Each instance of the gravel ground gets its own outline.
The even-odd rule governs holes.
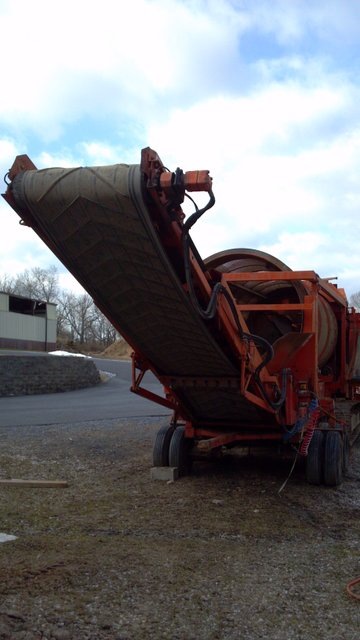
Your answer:
[[[338,490],[305,485],[303,469],[299,463],[281,495],[278,491],[291,468],[291,460],[266,455],[227,457],[219,462],[195,463],[193,475],[171,484],[150,479],[152,443],[159,424],[152,419],[134,422],[116,420],[99,423],[0,429],[0,478],[66,479],[70,487],[63,489],[1,487],[0,512],[0,532],[17,536],[16,540],[0,544],[0,640],[132,640],[145,639],[200,640],[295,639],[358,640],[360,636],[360,602],[349,598],[344,591],[349,580],[360,575],[360,447],[353,449],[351,470]]]

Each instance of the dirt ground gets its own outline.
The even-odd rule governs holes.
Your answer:
[[[133,349],[127,344],[125,340],[119,338],[117,341],[110,345],[103,351],[100,353],[92,353],[93,356],[96,357],[115,359],[121,359],[130,360]]]
[[[200,640],[295,639],[358,640],[360,633],[360,602],[345,595],[346,583],[360,575],[360,447],[353,451],[351,469],[340,489],[308,486],[300,463],[280,496],[278,492],[291,467],[291,460],[271,456],[227,457],[219,463],[195,463],[193,475],[172,484],[150,479],[152,442],[159,425],[154,420],[116,421],[42,427],[0,428],[0,478],[63,479],[70,483],[66,489],[45,489],[0,487],[0,532],[15,535],[18,539],[0,544],[0,638],[8,640],[128,640],[149,639]]]

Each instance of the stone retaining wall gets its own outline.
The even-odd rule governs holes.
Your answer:
[[[84,357],[46,355],[42,356],[11,355],[1,355],[0,360],[0,396],[15,396],[61,392],[94,386],[100,382],[100,375],[93,360]]]

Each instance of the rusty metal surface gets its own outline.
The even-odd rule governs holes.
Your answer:
[[[360,381],[360,335],[359,335],[356,342],[355,349],[355,354],[354,358],[349,377],[354,380],[359,381]]]
[[[317,318],[318,324],[318,360],[320,368],[326,364],[333,353],[336,347],[338,336],[338,331],[337,320],[330,306],[326,300],[319,295],[318,302],[318,314]]]
[[[208,257],[204,262],[209,269],[215,268],[220,271],[226,273],[234,273],[283,271],[284,272],[291,271],[291,269],[281,261],[267,253],[258,250],[252,249],[239,248],[220,252]],[[300,282],[284,280],[267,280],[263,281],[247,281],[241,285],[234,285],[234,289],[238,294],[243,304],[265,301],[279,302],[284,298],[290,299],[294,302],[302,301],[305,294],[306,290]]]
[[[305,296],[310,293],[308,283],[297,280],[291,280],[287,278],[283,280],[266,278],[262,281],[252,280],[230,285],[236,300],[243,305],[249,304],[260,305],[265,302],[273,304],[276,310],[276,304],[288,301],[292,303],[303,302]],[[206,258],[205,263],[208,268],[215,268],[223,273],[280,272],[291,272],[290,268],[283,262],[271,255],[258,250],[241,248],[223,251]],[[249,311],[245,316],[252,332],[263,336],[273,344],[283,336],[295,331],[301,333],[303,329],[303,312],[293,312],[280,315],[267,313],[263,314]],[[326,364],[335,349],[338,335],[336,318],[328,303],[323,297],[319,296],[318,303],[317,329],[318,333],[318,363],[320,367]]]
[[[231,290],[237,302],[243,304],[280,303],[286,300],[292,303],[302,302],[304,297],[307,293],[301,282],[288,280],[270,280],[268,278],[262,281],[250,279],[240,283],[231,284]],[[267,253],[252,249],[239,248],[220,252],[209,257],[204,262],[209,269],[216,269],[223,273],[278,272],[286,272],[291,271],[284,263]],[[281,337],[291,331],[301,332],[302,327],[302,312],[297,311],[282,315],[275,313],[260,313],[252,311],[244,312],[244,316],[251,333],[262,336],[272,344]]]
[[[194,310],[176,277],[159,241],[146,209],[141,192],[140,170],[138,166],[115,165],[107,167],[29,171],[20,174],[13,180],[13,194],[18,207],[27,213],[26,218],[66,266],[90,294],[112,322],[140,354],[149,361],[159,375],[220,377],[225,376],[237,378],[239,374],[235,366],[223,352]],[[244,401],[236,390],[218,393],[211,389],[181,389],[181,399],[188,412],[197,420],[211,422],[224,419],[237,423],[240,415],[248,421],[256,421],[264,413]]]

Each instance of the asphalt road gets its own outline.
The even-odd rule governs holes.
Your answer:
[[[117,360],[99,359],[93,359],[100,370],[116,374],[106,382],[91,388],[62,393],[11,397],[0,397],[0,426],[25,426],[55,424],[65,424],[121,418],[129,418],[159,416],[170,416],[169,410],[159,405],[142,398],[130,392],[131,374],[131,362]],[[153,375],[146,374],[143,386],[155,393],[162,395],[162,387]]]

